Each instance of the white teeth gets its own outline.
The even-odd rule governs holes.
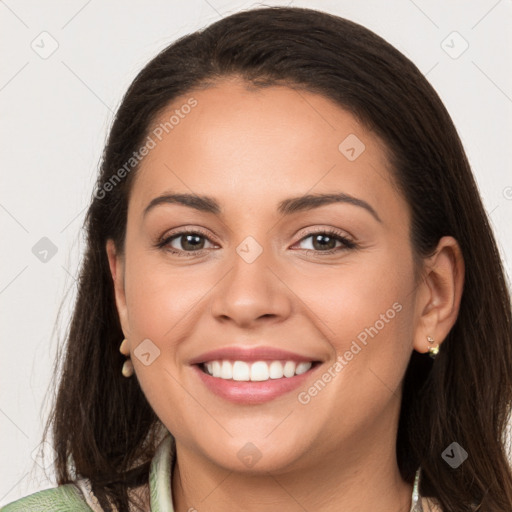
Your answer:
[[[221,378],[225,379],[229,379],[233,378],[233,367],[230,363],[229,361],[223,361],[221,367]]]
[[[312,362],[303,362],[297,363],[293,361],[287,361],[283,362],[276,360],[271,362],[261,361],[250,363],[243,361],[236,361],[232,362],[227,360],[216,360],[204,363],[203,367],[211,376],[228,380],[231,379],[237,381],[266,381],[270,379],[288,378],[305,373],[312,367]]]
[[[311,363],[309,362],[302,362],[298,364],[295,371],[296,374],[299,375],[306,372],[307,371],[311,368]]]
[[[251,366],[250,371],[251,381],[265,381],[269,379],[269,368],[267,363],[263,361],[254,362]]]
[[[284,366],[283,372],[285,377],[293,377],[295,373],[295,371],[296,363],[292,361],[287,361]]]
[[[213,361],[212,364],[212,373],[215,375],[220,375],[221,373],[221,368],[220,361]]]
[[[232,376],[233,380],[240,381],[250,381],[250,369],[249,365],[245,362],[241,361],[235,361],[233,365]],[[218,376],[222,378],[222,375],[216,375]],[[214,372],[214,376],[216,376],[215,374]]]
[[[269,377],[273,379],[282,378],[284,374],[283,369],[283,365],[278,361],[274,361],[270,364],[269,369]]]

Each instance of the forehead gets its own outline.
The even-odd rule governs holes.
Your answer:
[[[222,203],[247,207],[279,202],[284,197],[311,193],[342,192],[363,198],[381,210],[397,193],[392,183],[384,145],[377,136],[363,127],[352,114],[323,96],[313,93],[281,86],[250,88],[238,80],[227,80],[206,89],[194,90],[174,100],[157,118],[148,131],[153,147],[141,162],[130,198],[130,208],[142,211],[153,197],[165,191],[204,194],[215,197]]]

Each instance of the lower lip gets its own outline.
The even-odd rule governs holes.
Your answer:
[[[198,375],[201,380],[211,392],[229,401],[241,404],[257,404],[266,402],[284,394],[290,392],[304,384],[305,382],[321,365],[317,363],[305,373],[291,377],[286,377],[259,382],[230,380],[214,377],[202,371],[199,365],[193,365],[193,369]]]

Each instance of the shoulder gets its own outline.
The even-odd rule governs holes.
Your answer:
[[[0,512],[89,512],[92,510],[85,501],[83,495],[77,486],[73,484],[65,484],[58,487],[37,492],[4,506],[0,508]]]

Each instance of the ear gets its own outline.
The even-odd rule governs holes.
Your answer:
[[[129,326],[126,302],[124,282],[124,265],[125,267],[124,255],[118,254],[113,239],[108,239],[106,246],[106,250],[114,286],[116,304],[121,326],[126,339],[129,335]]]
[[[439,345],[444,341],[457,319],[461,300],[464,281],[465,267],[461,251],[456,239],[450,236],[446,236],[441,238],[434,254],[425,260],[422,278],[416,296],[416,324],[414,334],[414,349],[421,353],[426,353],[429,347]],[[427,336],[431,336],[434,340],[431,345],[427,340]]]

